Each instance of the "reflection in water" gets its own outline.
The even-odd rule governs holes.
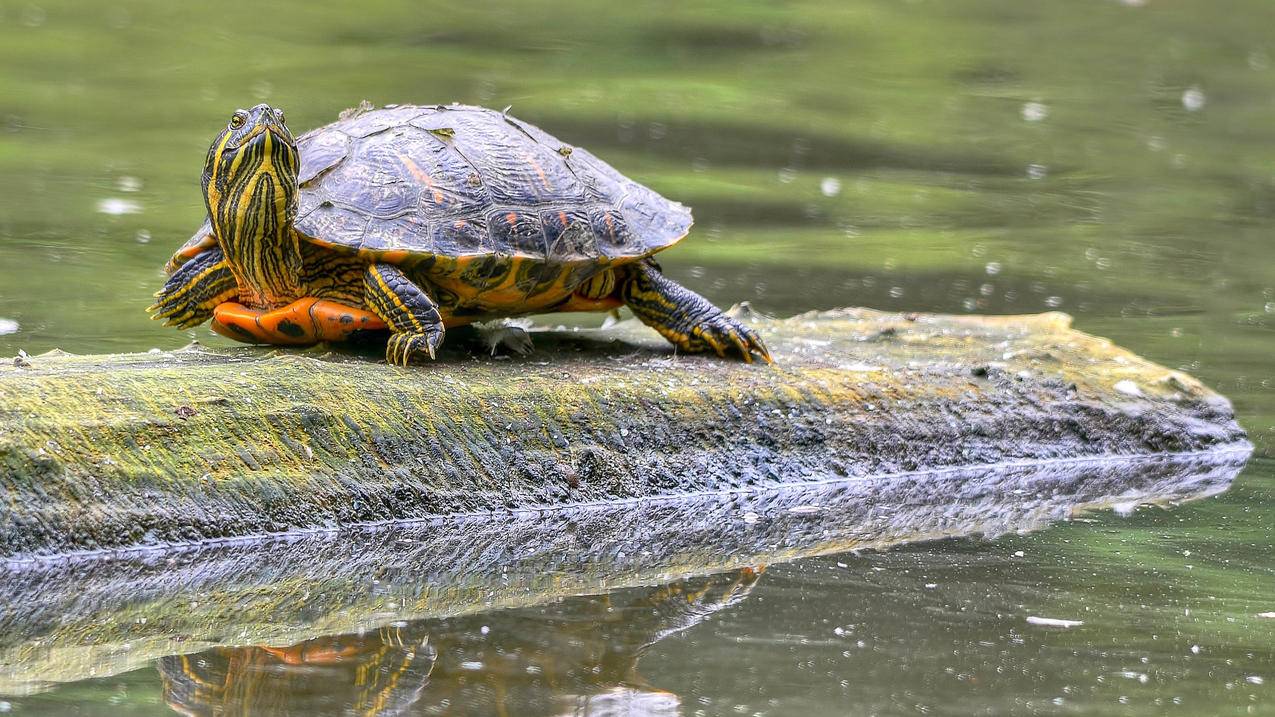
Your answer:
[[[681,715],[679,696],[650,684],[638,671],[638,661],[650,645],[700,623],[749,596],[763,569],[749,567],[713,576],[689,578],[661,586],[572,599],[553,606],[399,624],[370,633],[322,637],[290,646],[217,647],[198,654],[167,656],[158,661],[166,703],[179,713],[193,716],[351,714],[368,715],[435,714],[464,715],[623,715]]]
[[[437,654],[418,630],[385,626],[373,634],[321,637],[284,648],[264,646],[220,647],[194,655],[169,656],[158,660],[165,700],[176,712],[194,717],[208,715],[309,715],[323,713],[367,715],[400,715],[415,702],[428,681]]]

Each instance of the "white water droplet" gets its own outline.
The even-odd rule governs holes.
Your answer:
[[[109,198],[98,201],[97,205],[97,212],[112,215],[136,214],[142,211],[141,205],[137,201],[119,198]]]
[[[1204,108],[1207,99],[1203,91],[1198,87],[1193,86],[1184,91],[1181,98],[1182,106],[1189,111],[1198,111]]]
[[[1049,113],[1048,107],[1042,103],[1037,101],[1033,101],[1022,104],[1021,113],[1022,118],[1026,121],[1035,122],[1041,121],[1047,118]]]
[[[834,177],[826,177],[821,180],[820,187],[821,193],[827,197],[832,197],[838,195],[841,190],[841,184],[840,180]]]

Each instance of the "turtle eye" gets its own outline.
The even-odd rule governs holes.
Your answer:
[[[274,111],[278,121],[282,123],[285,122],[285,118],[284,113],[282,109],[275,109]]]
[[[246,121],[246,117],[244,113],[240,112],[236,112],[232,117],[229,124],[231,129],[238,129],[243,127]]]

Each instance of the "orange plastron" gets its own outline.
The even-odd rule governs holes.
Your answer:
[[[211,328],[219,334],[242,342],[281,345],[307,345],[322,342],[342,342],[358,331],[387,329],[386,323],[374,314],[333,301],[308,297],[297,300],[282,308],[269,311],[254,310],[233,302],[222,303],[215,308]]]

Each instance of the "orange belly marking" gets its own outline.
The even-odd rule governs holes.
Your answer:
[[[306,345],[322,342],[338,342],[347,340],[354,332],[364,330],[383,330],[388,326],[375,314],[328,300],[305,297],[279,309],[268,311],[253,310],[235,302],[222,303],[215,308],[211,328],[219,334],[242,342],[281,345]]]

